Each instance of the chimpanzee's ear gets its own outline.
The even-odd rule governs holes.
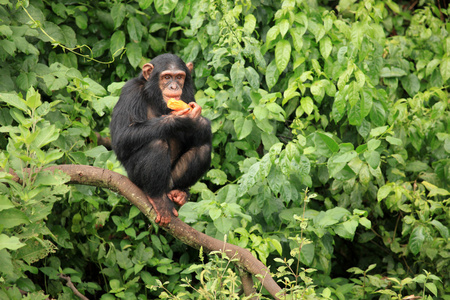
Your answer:
[[[191,74],[194,67],[194,64],[192,62],[188,62],[186,65],[190,72]]]
[[[152,71],[153,71],[154,67],[151,63],[146,63],[142,68],[142,73],[145,79],[148,80],[148,78],[149,78]]]

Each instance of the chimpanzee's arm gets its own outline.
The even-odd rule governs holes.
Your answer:
[[[113,140],[113,146],[118,156],[124,158],[130,155],[143,146],[155,140],[163,139],[166,140],[170,138],[175,138],[182,132],[194,132],[196,127],[196,122],[190,118],[186,118],[169,115],[165,115],[160,117],[156,117],[146,121],[134,123],[128,125],[124,125],[115,133]]]
[[[209,168],[211,160],[212,136],[210,124],[210,121],[202,117],[198,121],[195,135],[192,138],[191,148],[182,155],[175,163],[172,169],[172,178],[175,189],[186,189],[195,183]]]

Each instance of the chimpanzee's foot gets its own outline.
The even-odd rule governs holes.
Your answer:
[[[184,205],[187,202],[188,198],[188,194],[186,191],[178,190],[171,190],[167,195],[173,202],[180,206]]]
[[[151,197],[147,195],[147,197],[149,201],[152,205],[157,215],[155,222],[161,226],[167,226],[170,222],[173,216],[177,217],[178,213],[175,208],[172,202],[166,197],[165,196],[156,198],[151,198]]]

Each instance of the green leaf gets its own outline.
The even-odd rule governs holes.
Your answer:
[[[139,7],[143,10],[147,9],[153,2],[153,0],[138,0],[139,4]]]
[[[386,132],[386,131],[388,128],[388,126],[383,126],[375,128],[370,131],[370,136],[372,137],[376,137],[381,135]]]
[[[420,82],[418,78],[415,74],[411,74],[407,76],[402,78],[401,81],[403,88],[406,90],[410,97],[414,97],[416,94],[420,89]]]
[[[238,138],[239,140],[243,139],[248,136],[251,132],[253,127],[253,122],[251,119],[247,118],[240,117],[236,119],[234,123],[234,127]]]
[[[79,12],[78,12],[75,17],[75,21],[77,25],[80,29],[87,29],[88,21],[87,15],[85,13]]]
[[[450,77],[450,57],[447,57],[443,59],[440,66],[440,72],[443,79],[444,83],[447,82]],[[449,49],[446,51],[450,51]]]
[[[275,59],[277,68],[280,73],[282,73],[286,68],[289,62],[291,54],[291,46],[288,40],[282,40],[277,43],[275,50]]]
[[[268,87],[269,90],[273,89],[272,88],[277,82],[280,75],[280,72],[277,67],[275,60],[272,60],[270,64],[267,66],[266,73],[266,83]]]
[[[127,29],[131,40],[136,43],[141,41],[143,34],[144,30],[145,30],[143,26],[139,20],[135,17],[130,17],[127,23]]]
[[[168,14],[177,6],[178,0],[154,0],[154,4],[157,12],[161,15],[166,15]]]
[[[231,81],[233,85],[235,88],[241,86],[242,86],[244,77],[245,75],[245,70],[243,65],[239,62],[235,62],[231,68],[230,73]]]
[[[438,228],[438,230],[440,234],[444,239],[448,240],[449,236],[449,228],[445,226],[439,221],[435,219],[430,222],[437,230]]]
[[[268,45],[271,41],[275,40],[280,32],[280,30],[278,26],[276,25],[269,29],[266,36],[266,42]]]
[[[23,224],[29,224],[30,222],[27,216],[21,211],[17,209],[13,208],[9,209],[8,209],[0,211],[0,226],[2,226],[5,228],[10,228]]]
[[[402,140],[397,138],[395,138],[391,136],[386,136],[386,142],[387,140],[390,144],[400,146],[402,145]]]
[[[221,170],[217,169],[212,169],[208,171],[206,175],[210,180],[213,183],[217,185],[224,185],[227,181],[227,177],[226,173]]]
[[[392,190],[392,186],[390,185],[385,185],[380,188],[379,189],[377,193],[377,200],[380,201],[386,198]]]
[[[421,250],[423,244],[425,240],[425,228],[420,225],[413,229],[413,230],[410,236],[408,246],[411,252],[415,255],[417,255]]]
[[[0,234],[0,250],[4,249],[15,250],[27,245],[25,243],[21,243],[19,239],[20,238],[18,238],[14,236],[10,237],[4,234]]]
[[[320,52],[322,56],[323,56],[325,60],[328,58],[331,53],[333,47],[331,41],[331,39],[327,36],[326,36],[322,39],[321,39],[319,43],[320,47]]]
[[[371,167],[374,169],[376,169],[380,164],[380,153],[377,151],[368,151],[364,153],[364,156],[366,161],[369,165]]]
[[[313,100],[309,97],[304,97],[300,100],[301,106],[302,108],[307,115],[309,115],[313,112],[314,106]]]
[[[125,35],[123,31],[115,31],[111,37],[110,48],[110,52],[113,57],[116,57],[120,55],[124,48],[125,44]]]
[[[260,78],[258,72],[253,68],[249,66],[250,67],[245,68],[245,76],[251,87],[256,90],[260,87]]]
[[[310,266],[313,262],[315,254],[315,245],[312,243],[310,243],[302,246],[300,254],[300,261],[304,264],[308,266]]]
[[[394,67],[389,68],[385,67],[381,70],[380,77],[385,78],[397,77],[401,77],[407,75],[407,74],[404,70]]]
[[[429,290],[436,296],[438,296],[438,292],[437,288],[435,284],[431,282],[427,282],[426,284],[425,282],[425,287]]]
[[[128,43],[126,47],[126,54],[129,61],[131,65],[135,70],[138,66],[141,60],[142,56],[142,51],[140,46],[136,43]]]
[[[6,195],[0,195],[0,211],[8,209],[13,208],[15,207],[13,203],[10,201]]]
[[[32,72],[28,73],[23,72],[25,73],[22,73],[17,77],[16,82],[19,88],[23,90],[28,90],[28,88],[29,88],[36,85],[37,84],[37,80],[36,73]]]
[[[117,2],[119,3],[114,3],[111,9],[111,16],[114,22],[114,29],[116,29],[121,26],[122,23],[125,18],[127,10],[126,9],[125,5],[123,3]]]
[[[331,152],[336,153],[339,151],[339,146],[332,138],[325,134],[320,132],[317,133],[317,134]]]
[[[280,29],[280,33],[282,37],[283,39],[285,35],[291,26],[290,25],[288,20],[286,19],[282,19],[280,23],[279,22],[278,26]]]
[[[4,102],[11,106],[15,107],[25,112],[29,109],[28,108],[25,101],[18,96],[17,94],[9,93],[0,93],[0,101]]]
[[[243,29],[248,35],[252,34],[255,29],[256,25],[256,19],[254,15],[253,14],[249,14],[245,16],[245,22],[243,28]]]
[[[0,48],[1,46],[4,50],[6,52],[11,56],[12,56],[16,55],[14,54],[16,50],[16,46],[14,42],[5,39],[1,39],[3,40],[0,40]]]

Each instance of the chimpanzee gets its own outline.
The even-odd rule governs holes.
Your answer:
[[[131,181],[144,191],[155,210],[157,214],[155,221],[164,227],[169,223],[173,215],[178,216],[174,203],[181,206],[187,201],[189,187],[195,183],[209,168],[211,160],[211,143],[212,137],[210,121],[201,115],[202,108],[194,101],[194,90],[191,74],[193,63],[184,63],[178,56],[171,54],[164,54],[158,56],[143,66],[140,76],[129,81],[124,85],[118,102],[113,111],[110,127],[112,146],[119,160],[124,166]],[[179,111],[171,111],[167,106],[167,101],[172,98],[183,101],[188,104],[189,108]]]

